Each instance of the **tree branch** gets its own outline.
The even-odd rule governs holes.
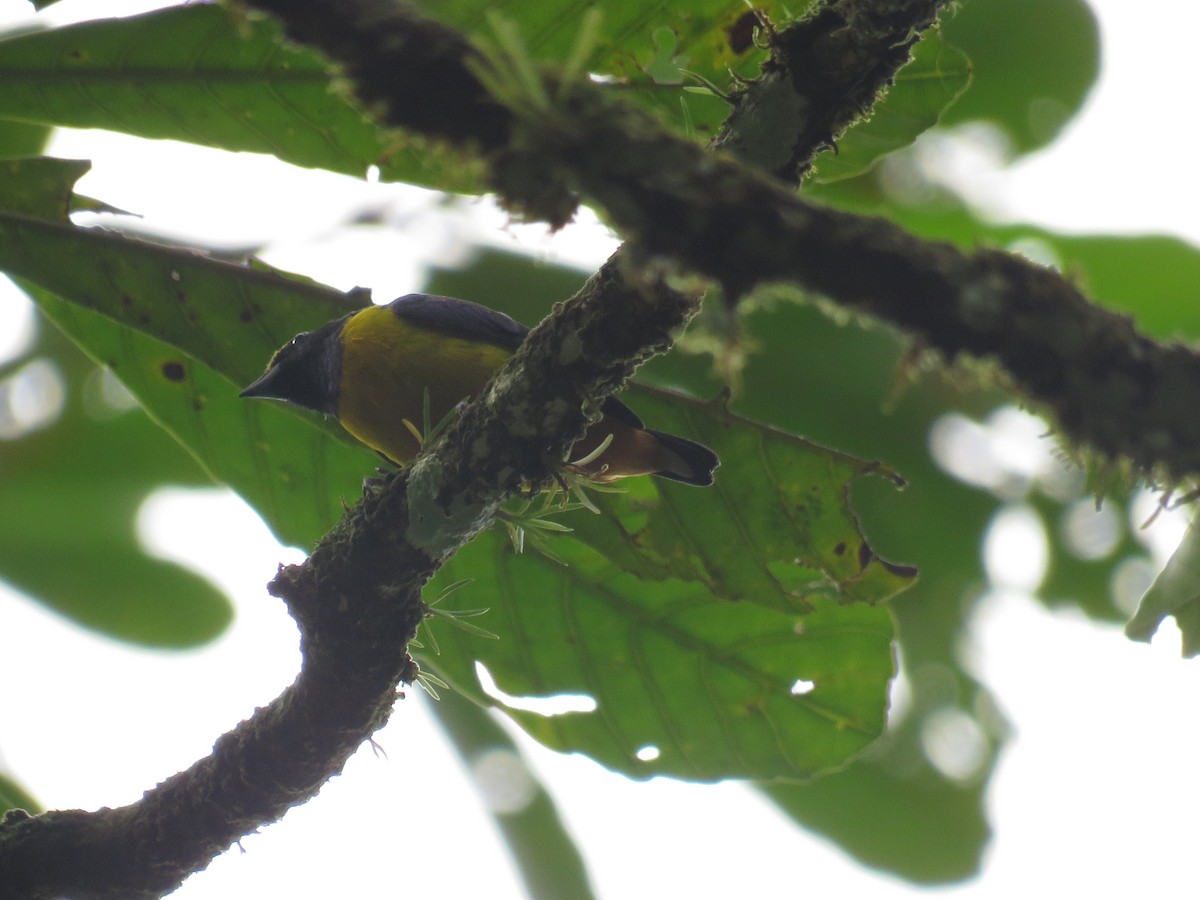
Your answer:
[[[649,269],[632,270],[618,256],[532,334],[482,399],[471,405],[416,464],[367,485],[362,502],[350,510],[301,565],[282,568],[269,587],[285,603],[301,630],[302,669],[295,682],[270,704],[218,740],[211,755],[147,792],[141,801],[118,809],[53,811],[35,817],[15,810],[0,825],[0,898],[156,897],[173,889],[236,840],[310,798],[389,717],[398,684],[411,682],[417,671],[405,648],[425,614],[419,591],[446,558],[489,523],[500,502],[520,487],[545,483],[587,423],[581,408],[598,403],[627,377],[637,362],[665,344],[694,308],[694,300],[671,290]]]
[[[949,0],[841,0],[819,4],[801,19],[779,30],[770,27],[768,38],[772,57],[763,65],[761,76],[733,93],[734,108],[711,148],[729,151],[742,162],[757,167],[790,184],[798,184],[809,169],[816,154],[835,145],[842,132],[868,113],[899,71],[911,58],[911,51],[925,30],[932,26]]]
[[[989,250],[967,253],[949,244],[918,239],[891,222],[819,207],[742,165],[668,133],[655,119],[594,84],[570,84],[567,98],[549,115],[510,109],[504,142],[496,129],[477,127],[450,107],[443,114],[458,121],[425,132],[442,137],[460,133],[488,155],[494,187],[513,209],[557,224],[566,220],[580,194],[601,209],[642,255],[663,255],[719,281],[733,299],[759,284],[785,280],[894,325],[951,360],[962,354],[996,361],[1007,371],[1016,394],[1051,411],[1069,441],[1130,462],[1143,474],[1175,481],[1200,473],[1200,422],[1188,412],[1186,398],[1200,392],[1200,357],[1183,345],[1158,343],[1136,332],[1130,320],[1093,304],[1063,276],[1016,257]],[[774,64],[785,69],[810,56],[808,40],[848,40],[864,21],[888,35],[887,23],[913,30],[935,10],[915,0],[845,0],[822,7],[794,31],[783,31]],[[349,74],[383,65],[392,32],[409,36],[441,27],[408,10],[372,22],[352,58],[337,56],[338,49],[298,25],[290,32],[336,56]],[[778,171],[803,171],[812,152],[834,134],[845,116],[830,116],[828,126],[794,142]],[[398,58],[391,60],[399,93],[418,94],[435,89],[436,78]],[[871,77],[869,65],[858,87],[845,93],[854,109],[888,76],[886,67]],[[255,5],[278,12],[291,30],[296,8],[312,3],[257,0]],[[479,59],[468,47],[458,58],[441,60],[447,69],[457,64],[465,85],[473,79],[466,61]],[[466,94],[475,105],[487,103],[478,81]],[[420,120],[397,118],[394,123],[420,131]],[[347,23],[357,17],[359,2],[344,6]],[[797,71],[797,82],[809,84],[806,73]],[[376,103],[386,92],[365,94]],[[814,59],[830,56],[817,48]]]

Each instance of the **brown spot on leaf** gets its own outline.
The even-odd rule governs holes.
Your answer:
[[[186,377],[186,370],[182,363],[172,360],[163,363],[161,367],[162,374],[167,380],[178,383],[184,381]]]
[[[846,546],[845,542],[840,542],[835,546],[833,551],[835,555],[839,556],[843,555],[846,551]]]

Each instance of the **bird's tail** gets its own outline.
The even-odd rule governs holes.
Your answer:
[[[656,438],[663,452],[663,468],[656,472],[656,475],[695,486],[708,486],[714,483],[714,470],[719,466],[719,459],[713,451],[704,445],[673,435],[646,428],[647,432]]]

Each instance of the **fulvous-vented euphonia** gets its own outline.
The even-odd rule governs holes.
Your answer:
[[[494,372],[519,346],[529,329],[501,313],[462,299],[411,293],[384,305],[373,305],[296,336],[272,356],[265,374],[241,392],[241,396],[284,400],[337,418],[350,434],[394,463],[404,465],[416,455],[421,445],[408,423],[422,424],[427,390],[431,422],[438,422],[460,401],[479,393]],[[711,485],[718,458],[709,448],[689,440],[646,428],[632,410],[611,396],[602,406],[602,416],[575,445],[572,456],[583,461],[611,435],[613,439],[599,455],[576,468],[586,477],[601,482],[650,473],[693,485]]]

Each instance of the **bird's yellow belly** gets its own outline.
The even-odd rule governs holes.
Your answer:
[[[337,418],[350,434],[400,465],[407,464],[418,452],[421,444],[406,424],[405,419],[420,433],[424,428],[424,396],[428,390],[430,424],[437,425],[459,402],[481,391],[494,371],[510,356],[506,350],[489,344],[468,341],[412,327],[385,307],[375,307],[349,319],[343,331],[343,354]]]

